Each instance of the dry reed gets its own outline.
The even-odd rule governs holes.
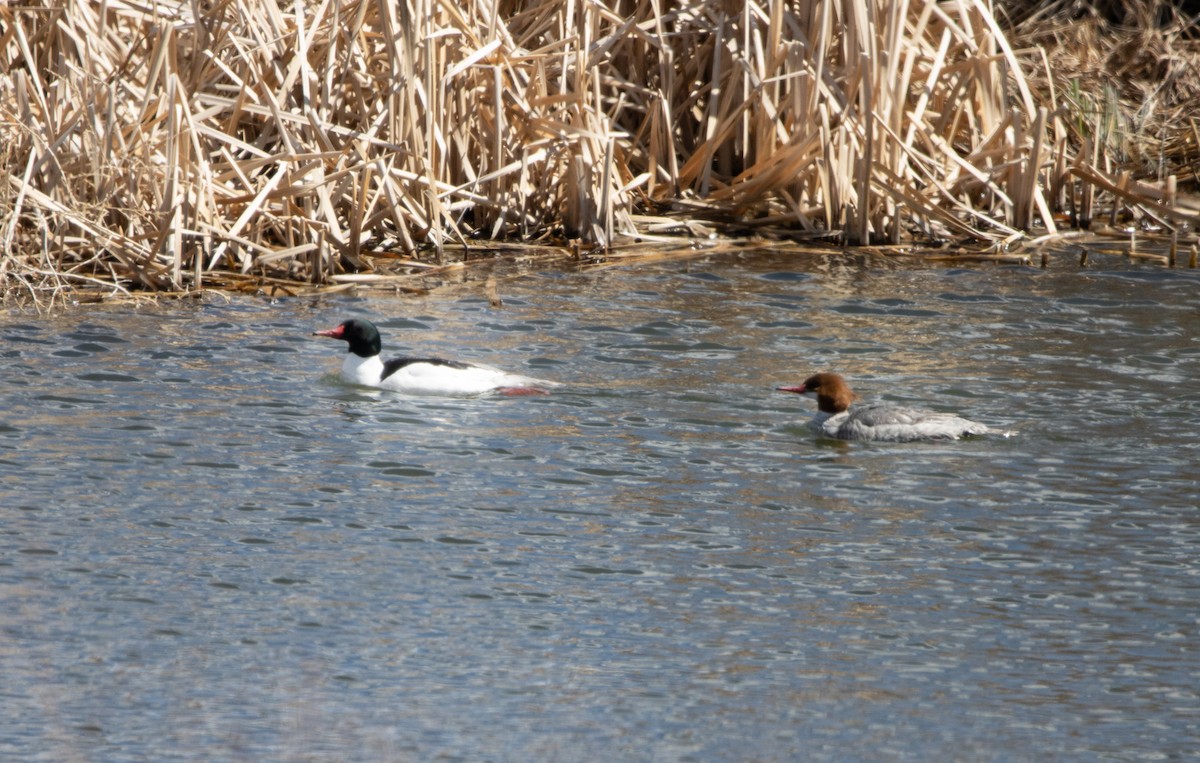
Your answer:
[[[1050,3],[1027,0],[1006,0],[1002,5],[1012,24],[1012,36],[1023,45],[1043,48],[1048,65],[1030,70],[1029,83],[1043,100],[1056,94],[1061,104],[1061,119],[1077,141],[1092,140],[1102,147],[1106,161],[1138,176],[1163,179],[1176,174],[1181,185],[1200,186],[1200,17],[1196,4],[1165,0],[1056,0]]]
[[[628,0],[605,4],[580,0],[484,1],[244,0],[206,3],[107,1],[0,6],[0,275],[6,295],[19,291],[44,300],[81,287],[182,292],[212,285],[361,283],[428,271],[485,238],[607,249],[620,242],[727,227],[864,244],[954,237],[1012,246],[1036,226],[1057,231],[1054,211],[1099,186],[1140,205],[1144,188],[1117,184],[1048,94],[1036,98],[1029,72],[1049,72],[1040,49],[1013,49],[987,0],[764,0],[760,2]]]

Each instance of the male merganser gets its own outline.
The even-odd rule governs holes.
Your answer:
[[[803,394],[815,394],[818,404],[818,412],[810,424],[819,431],[828,436],[840,439],[902,442],[927,439],[958,439],[965,436],[993,434],[1008,437],[1012,432],[997,430],[952,414],[889,404],[874,404],[850,408],[852,402],[857,398],[843,378],[836,373],[824,372],[813,375],[800,386],[776,388],[781,391]]]
[[[437,358],[400,357],[384,361],[380,358],[381,338],[376,326],[364,319],[350,319],[332,329],[314,332],[313,336],[325,336],[348,341],[349,353],[342,364],[341,376],[347,383],[412,394],[456,396],[473,396],[495,391],[510,395],[547,394],[547,387],[558,386],[558,383],[506,372],[489,366]]]

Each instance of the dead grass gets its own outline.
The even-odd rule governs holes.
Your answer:
[[[859,244],[962,238],[1002,248],[1022,245],[1034,227],[1057,233],[1062,208],[1086,222],[1099,184],[1119,189],[1132,208],[1151,198],[1173,225],[1191,219],[1176,210],[1161,162],[1156,186],[1117,177],[1097,109],[1077,106],[1100,92],[1081,83],[1075,100],[1059,95],[1058,66],[1037,47],[1013,48],[985,0],[815,0],[666,3],[656,0],[510,2],[247,0],[200,3],[107,0],[101,3],[0,4],[0,276],[5,292],[48,303],[83,286],[117,294],[138,290],[176,293],[257,282],[319,287],[421,272],[494,240],[605,251],[624,242],[693,235],[697,226]],[[1198,81],[1179,72],[1173,80],[1181,92]]]
[[[1101,147],[1101,156],[1109,171],[1128,171],[1138,178],[1162,180],[1175,174],[1180,189],[1200,190],[1200,7],[1186,12],[1187,3],[1154,0],[1065,0],[1049,3],[1009,0],[1002,4],[1012,26],[1012,35],[1019,45],[1044,49],[1047,66],[1030,68],[1029,81],[1042,102],[1057,98],[1074,147],[1094,141]]]

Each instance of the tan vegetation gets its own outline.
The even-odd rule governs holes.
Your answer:
[[[1031,70],[1030,83],[1041,102],[1056,100],[1076,146],[1094,140],[1100,146],[1099,159],[1112,171],[1130,171],[1135,177],[1164,178],[1176,174],[1180,188],[1200,189],[1200,7],[1182,0],[1059,0],[1050,3],[1027,0],[1007,0],[1002,6],[1017,44],[1044,49],[1048,66]],[[1183,10],[1190,5],[1190,16]]]
[[[1039,47],[1013,49],[986,0],[805,0],[587,1],[373,0],[225,0],[217,2],[106,0],[0,6],[0,278],[6,291],[51,296],[79,287],[178,291],[259,283],[362,283],[445,265],[483,239],[606,250],[627,241],[720,230],[867,243],[959,238],[1013,247],[1028,239],[1030,229],[1057,232],[1056,209],[1087,212],[1099,187],[1171,224],[1195,218],[1177,209],[1162,166],[1144,184],[1119,176],[1081,98],[1065,103],[1053,60]]]

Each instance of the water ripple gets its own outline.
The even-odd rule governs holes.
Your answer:
[[[0,321],[6,404],[0,419],[0,595],[5,606],[1,758],[74,759],[102,745],[109,758],[170,760],[182,748],[207,759],[543,759],[569,758],[835,760],[1186,758],[1192,749],[1200,656],[1192,646],[1200,541],[1193,474],[1200,395],[1187,386],[1196,375],[1192,273],[908,268],[837,258],[766,257],[669,263],[639,271],[521,273],[499,281],[506,308],[496,311],[469,281],[432,299],[361,297],[273,305],[252,300],[146,308],[117,307],[38,321]],[[486,359],[509,368],[543,368],[568,385],[540,399],[423,400],[347,388],[335,379],[341,352],[308,336],[351,315],[370,316],[386,329],[389,348]],[[846,372],[865,398],[943,405],[1019,429],[1016,439],[872,445],[819,440],[804,424],[814,404],[772,389],[820,367]]]

